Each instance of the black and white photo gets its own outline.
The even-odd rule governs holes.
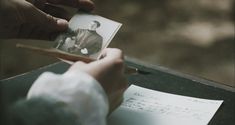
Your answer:
[[[69,28],[67,32],[63,33],[56,38],[56,43],[54,47],[57,49],[73,54],[75,54],[90,57],[88,58],[98,59],[102,50],[108,46],[114,36],[121,26],[121,24],[117,22],[105,18],[97,15],[87,14],[77,14],[70,20],[69,24]]]

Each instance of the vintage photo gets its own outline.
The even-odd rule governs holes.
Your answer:
[[[117,22],[111,20],[97,15],[87,14],[83,14],[79,13],[74,16],[69,22],[69,28],[67,32],[63,33],[56,38],[54,47],[57,49],[73,54],[76,54],[89,57],[89,58],[98,59],[102,50],[107,47],[121,26],[121,24]]]

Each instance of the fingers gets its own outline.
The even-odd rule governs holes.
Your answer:
[[[88,0],[47,0],[48,3],[56,4],[65,5],[76,8],[81,9],[87,11],[92,11],[94,8],[94,3],[92,1]]]
[[[102,56],[103,55],[107,57],[109,57],[122,58],[123,60],[123,54],[121,50],[116,48],[108,48],[104,49],[104,51],[102,52]]]
[[[88,0],[26,0],[35,6],[39,9],[45,12],[54,16],[62,18],[68,20],[71,18],[71,15],[70,15],[62,8],[54,5],[65,5],[76,8],[86,11],[92,11],[94,8],[94,3],[92,1]]]
[[[108,48],[104,49],[101,55],[101,60],[103,61],[110,60],[108,61],[113,60],[115,60],[119,62],[119,60],[121,64],[122,63],[124,59],[124,57],[123,53],[120,49],[112,48]]]
[[[78,8],[82,9],[80,10],[90,11],[94,10],[95,7],[93,2],[89,0],[79,0]]]
[[[21,26],[20,24],[18,35],[19,38],[30,38],[31,33],[32,34],[34,27],[33,25],[27,24],[22,24]]]
[[[23,23],[31,25],[35,25],[35,27],[40,27],[40,32],[39,29],[34,29],[37,31],[27,30],[29,31],[33,31],[29,33],[22,32],[21,35],[22,36],[26,38],[37,38],[43,34],[43,38],[38,38],[41,39],[52,39],[59,32],[66,30],[68,27],[68,21],[70,18],[69,14],[63,9],[59,7],[52,5],[54,4],[61,5],[65,5],[82,9],[86,11],[90,11],[94,9],[94,5],[92,1],[88,0],[26,0],[29,2],[25,2],[25,6],[19,9],[20,11],[21,9],[24,19]],[[25,27],[21,28],[24,29],[24,28]],[[50,3],[52,4],[47,4]],[[26,30],[21,30],[24,31]],[[34,34],[37,33],[39,34]]]
[[[46,30],[44,31],[50,33],[53,32],[57,32],[65,30],[68,28],[68,23],[65,19],[57,18],[43,12],[35,7],[29,3],[25,3],[28,5],[24,5],[27,7],[21,8],[24,13],[24,22],[27,23],[40,27],[40,28]]]
[[[25,0],[29,2],[38,8],[42,10],[44,9],[45,5],[46,2],[47,4],[47,0]]]
[[[52,4],[45,4],[43,11],[46,13],[47,13],[53,16],[57,16],[56,17],[64,19],[69,20],[71,19],[72,15],[69,14],[64,8],[58,7]]]
[[[121,103],[123,99],[123,94],[127,87],[128,86],[126,77],[125,76],[123,71],[124,67],[123,58],[123,54],[121,50],[117,49],[114,49],[108,48],[103,51],[103,58],[100,60],[87,64],[83,62],[77,62],[66,72],[70,72],[83,71],[89,74],[97,80],[103,88],[107,95],[109,100],[110,108],[110,112],[111,112],[118,107]]]
[[[80,9],[86,11],[92,11],[94,8],[94,3],[92,1],[88,0],[27,0],[30,2],[40,9],[42,9],[43,10],[45,6],[45,3],[49,3],[57,5],[64,5]]]

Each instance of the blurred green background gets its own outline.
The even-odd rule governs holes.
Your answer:
[[[96,6],[95,13],[122,23],[122,27],[113,40],[110,47],[116,47],[122,49],[126,55],[148,63],[164,66],[177,71],[212,80],[224,84],[235,87],[235,50],[233,13],[234,7],[234,0],[95,0]],[[50,64],[58,60],[15,48],[16,42],[31,43],[35,45],[42,44],[48,44],[48,42],[31,40],[32,41],[22,40],[0,40],[0,73],[1,79],[9,77],[33,70],[39,67]]]

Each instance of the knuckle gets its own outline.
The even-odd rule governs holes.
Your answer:
[[[124,68],[124,64],[125,66],[124,61],[123,59],[116,59],[115,61],[114,59],[113,65],[114,67],[119,69]]]
[[[124,55],[122,50],[115,48],[115,50],[119,58],[120,57],[122,59],[124,59]]]
[[[123,54],[122,50],[121,50],[117,48],[113,48],[113,52],[114,51],[119,54]]]
[[[47,14],[46,15],[47,19],[52,20],[56,20],[55,17],[51,16],[53,15]]]
[[[81,66],[85,64],[85,63],[81,61],[78,61],[74,63],[74,66]]]

